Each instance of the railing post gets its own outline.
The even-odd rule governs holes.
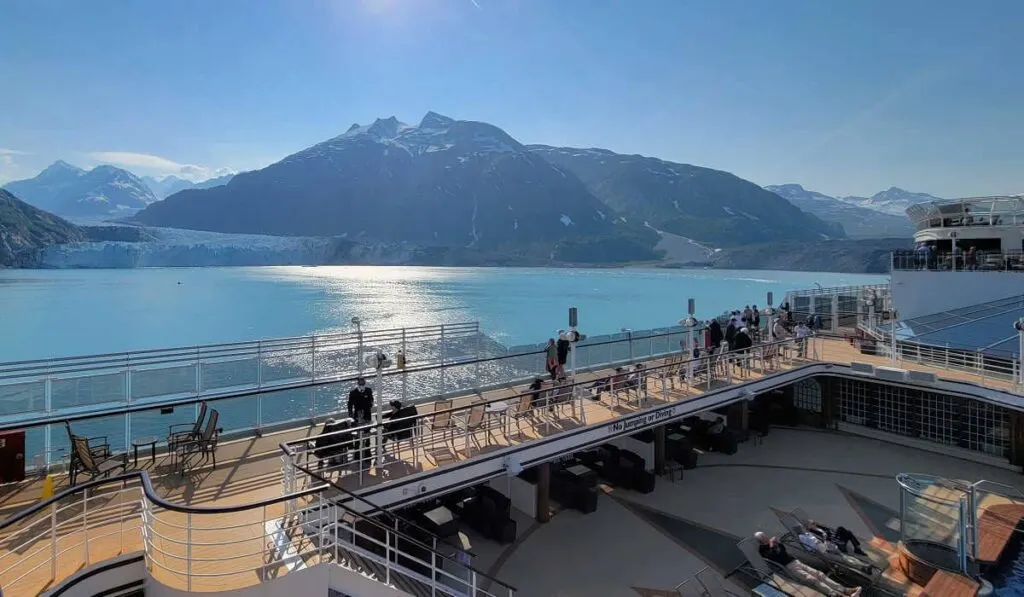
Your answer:
[[[202,391],[201,380],[201,370],[200,351],[200,347],[196,345],[195,350],[195,395],[197,396],[201,395]]]
[[[84,561],[86,566],[90,565],[88,538],[88,522],[87,518],[89,489],[85,488],[83,491],[82,529],[83,537],[83,541]]]
[[[263,375],[262,366],[263,363],[262,358],[262,342],[257,340],[257,389],[262,389],[262,379]]]
[[[440,371],[441,389],[440,394],[445,396],[445,375],[446,353],[446,346],[445,339],[444,326],[442,323],[440,333],[440,342],[441,354],[440,358],[441,366]]]
[[[49,367],[49,360],[47,364],[46,376],[44,380],[44,408],[47,413],[50,413],[52,408],[52,382]],[[51,462],[52,454],[51,425],[44,426],[44,464],[48,473]]]
[[[431,550],[431,596],[434,597],[437,595],[437,563],[436,550]]]
[[[57,523],[56,510],[57,502],[55,501],[51,503],[50,512],[50,522],[51,526],[50,535],[50,548],[51,570],[51,580],[56,580],[57,555],[57,538],[56,534],[57,528]]]
[[[186,528],[186,552],[187,563],[186,568],[187,583],[187,588],[190,592],[192,589],[192,512],[187,513]]]

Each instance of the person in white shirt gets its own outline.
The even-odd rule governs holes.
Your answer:
[[[795,334],[797,341],[799,352],[799,356],[802,358],[806,356],[807,338],[812,334],[810,329],[802,320],[797,326],[795,330]]]

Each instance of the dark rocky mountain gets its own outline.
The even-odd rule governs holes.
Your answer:
[[[932,201],[941,201],[942,199],[926,193],[916,193],[904,190],[897,187],[891,187],[887,190],[877,193],[871,197],[848,196],[839,198],[843,202],[897,216],[905,216],[906,208],[913,204]]]
[[[227,174],[196,183],[173,175],[170,175],[159,179],[152,177],[146,176],[141,179],[153,193],[157,200],[161,200],[177,192],[188,189],[201,189],[210,188],[227,184],[235,174]]]
[[[845,237],[842,228],[805,213],[777,195],[727,172],[636,155],[619,154],[603,149],[581,149],[531,145],[530,149],[559,167],[578,176],[593,193],[613,210],[626,214],[625,218],[646,223],[655,228],[717,247],[742,245],[780,240],[816,240]]]
[[[615,262],[654,259],[657,234],[621,217],[592,194],[575,175],[551,164],[495,126],[480,122],[454,120],[431,112],[416,126],[405,125],[393,117],[364,126],[352,125],[348,132],[287,157],[263,169],[236,175],[227,185],[204,190],[186,189],[146,208],[134,218],[142,224],[212,231],[297,236],[343,236],[352,238],[539,256],[558,261]]]
[[[82,229],[52,214],[36,208],[17,198],[8,191],[0,189],[0,267],[31,267],[37,265],[39,250],[50,245],[86,240],[86,234]]]
[[[125,170],[108,165],[98,166],[88,172],[59,160],[33,178],[9,183],[2,187],[35,207],[66,217],[106,217],[132,214],[156,200],[151,190],[135,175]]]
[[[893,215],[889,213],[855,205],[821,193],[805,189],[800,184],[769,185],[764,188],[781,196],[803,211],[810,213],[825,221],[841,225],[849,238],[910,238],[915,230],[909,219],[904,215]]]

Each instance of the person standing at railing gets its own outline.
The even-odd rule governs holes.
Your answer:
[[[708,325],[709,341],[707,347],[709,354],[713,355],[724,340],[724,335],[717,317],[716,319],[712,319]]]
[[[570,350],[571,350],[571,344],[564,330],[559,330],[559,338],[556,346],[556,350],[558,365],[558,377],[565,377],[565,368]]]
[[[807,338],[811,335],[811,329],[801,320],[796,327],[795,331],[798,347],[798,353],[800,358],[806,357]]]
[[[372,389],[367,386],[365,378],[357,378],[357,387],[353,389],[349,392],[347,408],[349,416],[355,420],[357,425],[368,424],[372,419],[372,411],[374,403],[373,393]]]
[[[554,338],[550,338],[545,348],[545,363],[546,369],[553,380],[557,379],[557,370],[558,366],[557,349]]]

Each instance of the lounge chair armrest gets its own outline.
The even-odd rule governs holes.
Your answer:
[[[175,431],[176,428],[181,428],[185,429],[190,432],[193,427],[194,429],[194,423],[178,423],[174,424],[169,424],[169,434],[172,435],[179,433],[182,431]]]

